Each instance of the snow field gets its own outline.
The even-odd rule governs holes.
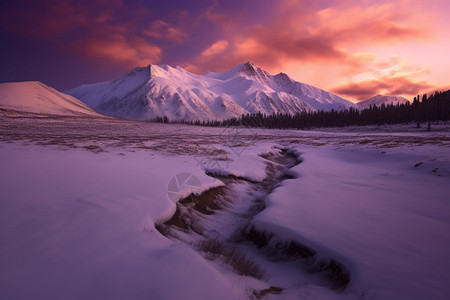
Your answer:
[[[441,133],[431,136],[419,133],[396,134],[392,133],[341,133],[258,130],[258,139],[250,143],[217,144],[219,129],[180,126],[180,134],[157,139],[174,126],[145,125],[145,130],[153,130],[155,137],[136,137],[142,131],[137,124],[130,123],[130,137],[136,147],[124,141],[120,147],[110,141],[114,136],[105,124],[84,138],[77,127],[65,132],[68,140],[99,141],[98,134],[110,136],[98,143],[105,151],[97,153],[64,145],[38,146],[36,141],[52,138],[60,127],[56,121],[47,127],[31,126],[31,136],[21,133],[21,139],[6,141],[6,134],[0,146],[0,299],[78,299],[82,298],[135,299],[248,299],[251,295],[250,288],[267,289],[267,282],[237,275],[219,263],[209,261],[190,247],[176,240],[168,239],[155,230],[154,224],[169,217],[174,211],[176,198],[169,198],[168,183],[179,174],[190,173],[200,182],[197,192],[222,183],[204,174],[209,170],[260,180],[266,174],[264,159],[258,155],[272,151],[274,146],[288,147],[300,153],[303,162],[291,169],[298,177],[284,180],[265,200],[266,208],[251,221],[259,231],[275,233],[279,240],[294,240],[319,252],[323,257],[336,259],[350,270],[351,284],[342,294],[318,285],[305,274],[299,277],[295,266],[264,262],[267,279],[285,288],[279,295],[267,294],[263,299],[446,299],[450,291],[448,287],[450,210],[449,203],[450,154]],[[217,151],[221,154],[200,158],[185,148],[194,141],[208,140],[210,149],[203,154]],[[242,250],[257,262],[263,260],[258,253],[243,246]],[[211,228],[229,233],[226,221]],[[179,197],[186,196],[192,187],[186,184]],[[142,139],[142,145],[158,145],[141,149],[136,139]],[[43,129],[51,131],[48,137],[39,133]],[[214,165],[210,157],[222,159]]]

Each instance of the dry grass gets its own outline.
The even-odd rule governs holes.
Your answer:
[[[264,271],[260,267],[259,265],[252,261],[244,254],[240,252],[235,248],[220,241],[216,239],[209,239],[201,241],[197,244],[197,248],[202,252],[206,253],[206,258],[212,260],[219,259],[232,267],[234,272],[244,276],[250,276],[258,279],[262,279],[264,275]]]
[[[258,291],[254,291],[253,293],[256,298],[259,299],[263,297],[268,294],[272,294],[276,295],[280,294],[283,290],[283,288],[272,286],[267,289],[262,290]]]
[[[341,291],[345,290],[350,280],[350,275],[348,270],[340,263],[334,259],[326,260],[319,260],[316,251],[307,246],[295,241],[275,242],[273,241],[274,235],[265,232],[261,232],[252,227],[246,234],[245,238],[263,250],[266,256],[272,261],[294,261],[298,260],[303,262],[304,271],[311,273],[320,273],[332,290]]]
[[[180,205],[189,206],[192,202],[195,210],[203,214],[209,215],[213,214],[214,210],[217,210],[221,208],[220,203],[220,198],[226,195],[226,186],[217,186],[219,187],[214,187],[207,190],[198,195],[197,194],[193,194],[179,201]]]
[[[177,203],[177,207],[175,212],[171,218],[163,223],[155,225],[156,229],[165,236],[171,235],[170,227],[174,226],[184,231],[188,231],[191,230],[202,235],[203,229],[198,223],[198,218],[195,214],[195,212],[206,215],[212,215],[216,209],[217,210],[224,206],[226,201],[225,196],[228,190],[227,186],[218,186],[207,190],[198,195],[196,194],[192,194],[182,199]]]

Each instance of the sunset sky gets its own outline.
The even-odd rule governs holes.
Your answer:
[[[327,90],[353,101],[361,100],[377,94],[401,95],[411,99],[415,94],[450,88],[450,0],[353,1],[259,0],[178,1],[174,0],[145,1],[105,0],[71,0],[65,1],[43,0],[37,1],[7,0],[0,3],[0,82],[37,80],[61,90],[72,88],[80,84],[109,80],[121,75],[135,67],[156,64],[178,65],[198,74],[208,71],[222,72],[249,60],[273,74],[284,72],[296,80]]]

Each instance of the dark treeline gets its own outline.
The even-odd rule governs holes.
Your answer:
[[[392,105],[370,106],[370,108],[360,110],[352,108],[341,111],[337,111],[333,110],[329,111],[307,112],[298,113],[294,115],[286,114],[276,114],[268,115],[260,113],[243,115],[239,118],[233,118],[222,121],[206,121],[184,122],[190,124],[208,126],[241,126],[271,128],[290,128],[305,129],[315,127],[335,127],[352,126],[375,125],[416,122],[418,127],[423,122],[448,121],[450,118],[450,90],[445,92],[437,92],[429,97],[425,93],[420,100],[420,96],[415,97],[413,103]],[[164,118],[163,122],[168,120]]]

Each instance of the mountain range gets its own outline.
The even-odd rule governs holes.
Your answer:
[[[172,120],[221,120],[233,117],[237,117],[243,114],[260,112],[265,114],[284,113],[293,114],[304,111],[331,110],[341,110],[354,106],[352,102],[318,88],[294,80],[284,73],[272,75],[250,62],[245,62],[226,72],[220,73],[206,73],[202,75],[193,74],[180,67],[173,67],[166,65],[152,65],[136,68],[123,76],[106,82],[83,85],[65,92],[79,99],[100,113],[107,115],[126,119],[149,120],[164,116]]]
[[[260,112],[269,115],[274,113],[293,114],[300,112],[343,110],[351,107],[361,109],[375,105],[405,103],[407,99],[400,97],[378,95],[356,104],[331,93],[304,83],[298,82],[283,73],[272,75],[251,62],[246,62],[222,73],[209,72],[202,75],[193,74],[178,66],[174,68],[167,65],[150,65],[136,68],[124,75],[107,82],[82,85],[62,93],[37,81],[0,84],[0,108],[4,111],[19,111],[37,114],[71,116],[111,116],[125,119],[140,120],[152,120],[158,117],[167,117],[172,121],[221,120],[238,117],[244,114]]]

